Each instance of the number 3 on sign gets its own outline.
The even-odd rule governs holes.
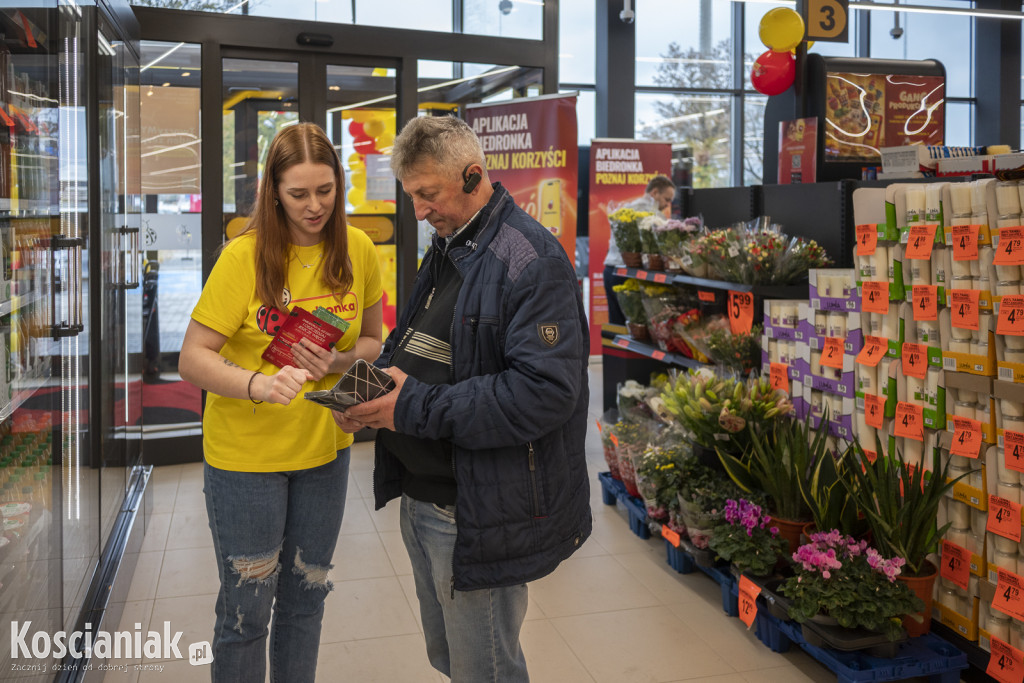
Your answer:
[[[828,42],[846,42],[848,30],[848,0],[808,0],[807,5],[806,28],[806,39],[810,41],[817,40]]]

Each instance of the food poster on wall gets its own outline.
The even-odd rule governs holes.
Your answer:
[[[816,179],[817,129],[817,119],[812,117],[779,122],[779,156],[778,179],[779,184],[815,183]]]
[[[666,142],[651,142],[630,140],[597,139],[592,141],[589,176],[589,214],[588,218],[590,294],[591,354],[601,354],[601,325],[608,322],[608,296],[614,296],[614,292],[606,292],[603,279],[604,265],[611,235],[608,213],[623,205],[644,197],[647,183],[657,174],[671,175],[671,144]]]
[[[825,159],[837,161],[879,161],[881,148],[919,144],[928,145],[944,145],[944,78],[939,76],[922,76],[838,73],[830,72],[827,76],[825,111]]]
[[[578,152],[576,108],[577,98],[575,94],[518,99],[494,104],[473,104],[466,107],[466,120],[479,137],[486,159],[488,174],[492,181],[500,181],[513,197],[518,205],[555,235],[569,256],[571,262],[575,263],[578,177]]]

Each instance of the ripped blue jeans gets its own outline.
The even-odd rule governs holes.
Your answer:
[[[269,634],[271,682],[314,682],[325,598],[333,587],[327,577],[342,521],[348,481],[349,451],[346,447],[331,463],[307,470],[264,473],[223,471],[204,463],[204,490],[221,585],[216,604],[216,621],[213,645],[212,679],[213,683],[266,681],[266,647]]]

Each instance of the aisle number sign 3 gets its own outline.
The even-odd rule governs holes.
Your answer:
[[[801,3],[802,12],[806,27],[805,40],[810,41],[837,42],[844,43],[848,42],[848,19],[849,13],[848,0],[805,0]]]

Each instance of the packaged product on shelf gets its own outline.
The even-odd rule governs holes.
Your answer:
[[[800,314],[801,304],[807,304],[806,300],[793,300],[775,299],[764,301],[764,327],[765,335],[770,339],[794,341],[802,339],[801,328],[801,318]]]
[[[829,311],[860,311],[860,299],[856,289],[857,273],[856,269],[810,269],[808,273],[810,292],[811,306],[814,310]]]

